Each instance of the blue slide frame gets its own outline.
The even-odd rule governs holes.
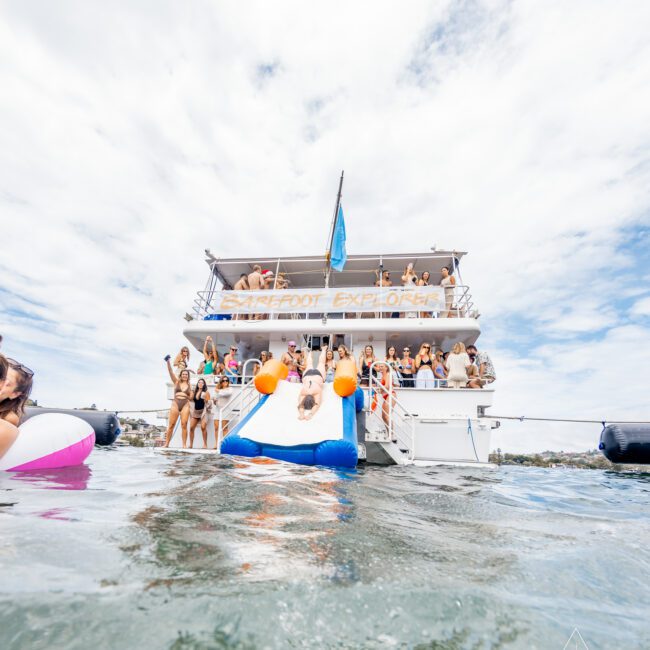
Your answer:
[[[225,454],[249,457],[263,456],[289,462],[306,465],[318,465],[332,467],[356,467],[358,460],[356,414],[358,403],[358,397],[354,394],[350,396],[342,398],[342,424],[343,434],[342,438],[331,440],[325,440],[318,443],[293,446],[274,445],[266,443],[259,443],[239,435],[252,416],[263,407],[269,396],[265,395],[259,402],[233,430],[224,439],[221,446],[221,452]]]

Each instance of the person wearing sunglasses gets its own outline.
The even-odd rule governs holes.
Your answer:
[[[176,356],[172,364],[176,373],[180,373],[183,369],[189,369],[190,350],[187,346],[183,346],[179,352]]]
[[[427,343],[423,343],[421,346],[419,351],[415,358],[416,378],[415,387],[418,389],[427,389],[435,387],[435,380],[433,370],[433,365],[434,359],[431,353],[431,345]]]
[[[19,435],[18,425],[24,412],[24,408],[32,389],[33,377],[33,371],[11,358],[2,357],[0,364],[0,377],[4,374],[4,378],[0,382],[0,458],[5,454]]]
[[[403,347],[403,356],[401,360],[401,367],[400,371],[402,378],[402,386],[405,388],[413,388],[415,385],[414,375],[415,369],[415,361],[410,355],[410,347]]]
[[[233,384],[238,384],[238,379],[240,363],[236,358],[238,350],[237,345],[232,345],[228,353],[224,357],[224,372]]]

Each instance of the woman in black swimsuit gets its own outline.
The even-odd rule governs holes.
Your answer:
[[[320,406],[326,371],[325,363],[328,347],[326,346],[321,349],[317,370],[313,368],[312,356],[309,350],[305,351],[306,359],[305,370],[302,380],[302,388],[299,395],[298,412],[299,410],[299,420],[307,420],[314,416]]]
[[[359,361],[359,365],[361,372],[361,386],[368,386],[371,366],[376,360],[374,353],[374,349],[372,345],[365,346],[364,351],[360,356]],[[374,370],[373,375],[374,377]]]
[[[433,372],[433,364],[434,358],[431,354],[431,345],[427,343],[422,344],[419,353],[415,356],[416,378],[416,388],[422,389],[433,388],[435,387],[435,378]]]
[[[190,416],[189,447],[193,449],[193,443],[196,426],[200,423],[203,440],[203,449],[207,449],[207,417],[206,404],[210,399],[210,397],[205,380],[203,378],[199,378],[195,387],[190,404]]]

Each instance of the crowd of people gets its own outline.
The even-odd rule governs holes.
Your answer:
[[[237,291],[251,291],[289,289],[289,279],[285,273],[279,272],[277,276],[270,269],[264,269],[259,265],[255,265],[251,273],[242,273],[239,279],[232,288]],[[445,310],[441,316],[452,317],[457,309],[454,303],[454,291],[456,280],[449,267],[441,267],[441,278],[439,286],[444,288]],[[404,269],[401,279],[401,285],[406,288],[432,286],[430,272],[425,270],[418,275],[415,271],[413,263],[409,263]],[[391,271],[376,269],[374,287],[392,287]],[[394,312],[391,317],[429,317],[432,313],[426,312]],[[260,320],[268,316],[261,314],[234,315],[235,319],[245,319]]]
[[[25,406],[32,390],[33,376],[33,371],[13,359],[0,355],[0,458],[6,453],[19,435],[18,426],[23,415]]]
[[[337,365],[342,359],[351,359],[355,364],[360,385],[367,388],[370,384],[384,386],[379,392],[391,393],[396,387],[422,389],[442,388],[463,389],[480,389],[496,380],[494,365],[487,353],[478,351],[475,345],[465,346],[463,342],[457,342],[447,353],[427,342],[421,344],[415,356],[409,346],[404,346],[400,354],[395,346],[389,346],[383,358],[376,355],[372,345],[366,345],[356,361],[343,343],[334,350],[326,345],[321,349],[317,368],[313,368],[311,349],[299,349],[295,340],[290,340],[280,361],[287,366],[287,381],[304,384],[299,408],[300,419],[309,419],[318,407],[320,400],[304,399],[318,396],[324,384],[333,382]],[[188,346],[182,347],[172,363],[169,355],[165,359],[174,389],[165,446],[169,445],[176,423],[180,417],[183,447],[193,446],[196,428],[200,428],[203,439],[203,448],[207,448],[208,428],[214,428],[215,440],[219,441],[218,432],[220,424],[222,437],[228,432],[228,421],[217,415],[233,395],[232,385],[241,382],[242,363],[237,358],[238,348],[234,344],[220,360],[214,341],[208,336],[203,347],[203,357],[195,373],[189,368],[190,352]],[[273,358],[271,351],[263,351],[252,365],[251,378],[257,374],[265,362]],[[191,374],[197,374],[197,382],[191,381]]]
[[[230,378],[225,374],[214,376],[214,385],[208,386],[206,379],[207,373],[198,375],[196,382],[192,382],[189,367],[189,349],[183,348],[179,354],[185,359],[178,364],[178,355],[173,367],[169,354],[165,359],[170,379],[173,386],[173,394],[164,446],[168,447],[177,423],[180,418],[182,448],[188,447],[193,448],[196,429],[200,428],[203,443],[201,448],[208,449],[208,428],[214,429],[216,444],[213,448],[217,448],[219,439],[227,434],[229,421],[218,415],[233,395]],[[213,371],[218,367],[216,360],[203,362],[203,371],[206,367]]]
[[[456,279],[450,272],[449,267],[441,267],[441,281],[439,285],[444,288],[445,306],[445,311],[440,315],[443,317],[453,317],[455,308],[454,301],[454,290],[456,283]],[[405,268],[401,278],[401,285],[406,288],[432,286],[430,271],[424,271],[418,276],[414,269],[414,265],[410,262]],[[390,272],[385,270],[383,271],[376,270],[375,275],[376,279],[374,284],[377,288],[384,286],[389,287],[393,286]],[[422,318],[431,316],[430,312],[408,312],[404,313],[394,312],[391,317],[420,317]]]

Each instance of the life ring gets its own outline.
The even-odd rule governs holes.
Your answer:
[[[77,465],[81,464],[90,455],[95,443],[95,433],[91,425],[76,416],[54,413],[50,413],[32,417],[20,426],[18,437],[0,460],[0,470],[19,471],[53,469]]]

